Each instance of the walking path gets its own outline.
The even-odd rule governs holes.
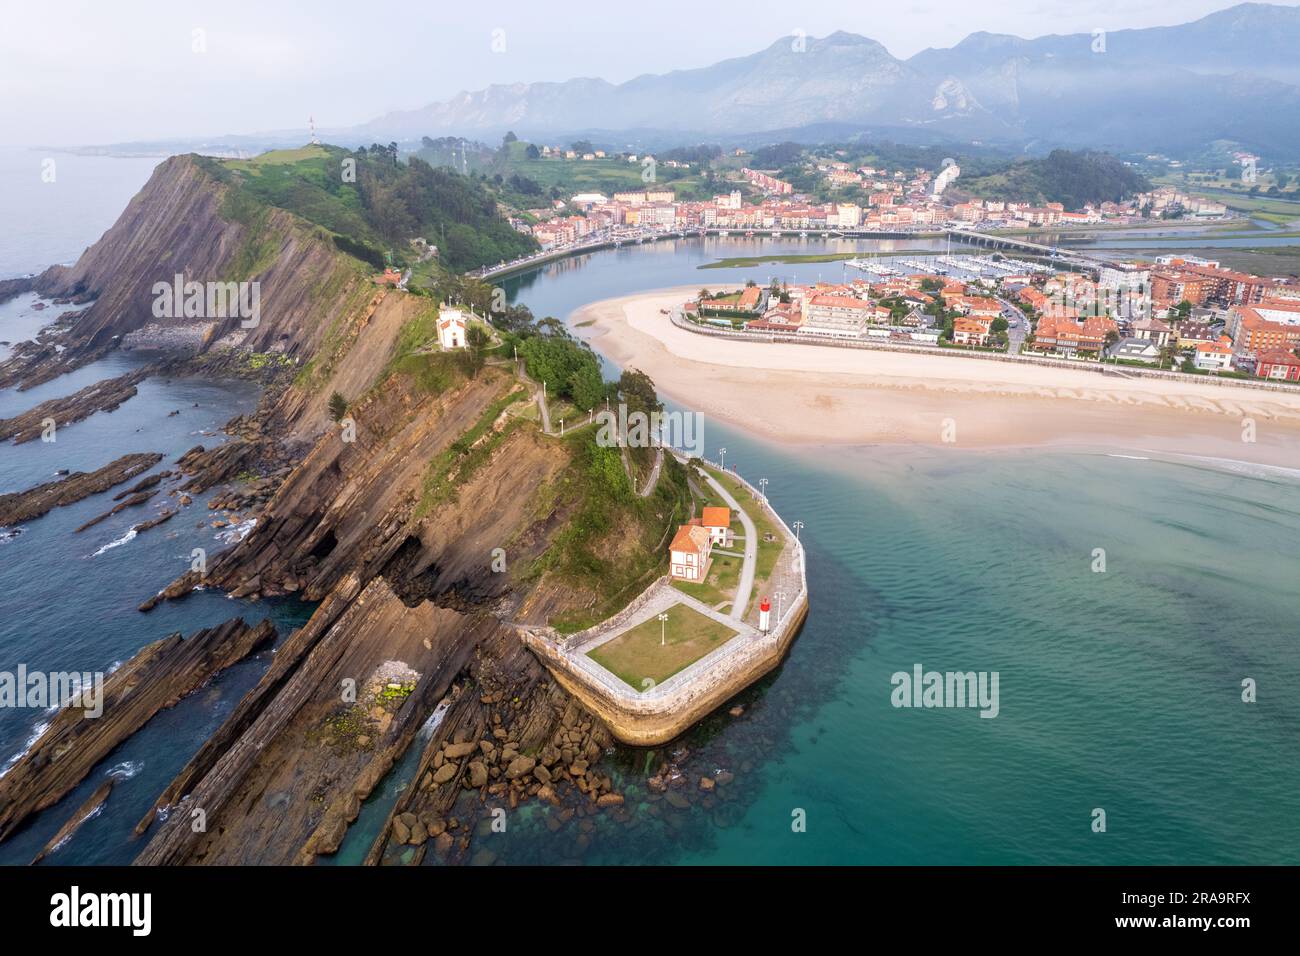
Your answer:
[[[646,482],[639,494],[642,498],[648,497],[653,491],[657,484],[660,474],[664,458],[664,452],[662,447],[656,448],[656,456],[654,464]]]
[[[534,397],[538,406],[543,428],[545,434],[549,435],[553,434],[551,427],[548,408],[545,399],[545,389],[530,378],[526,373],[522,359],[518,364],[517,372],[522,381],[534,388]]]
[[[745,530],[744,548],[744,561],[736,589],[730,614],[733,619],[739,621],[748,607],[755,576],[758,545],[758,536],[754,522],[727,489],[707,472],[703,472],[703,477],[738,515]]]

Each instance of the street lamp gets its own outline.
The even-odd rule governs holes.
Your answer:
[[[727,450],[724,446],[720,448],[721,464],[721,470],[725,471],[725,457]]]
[[[797,542],[799,539],[799,534],[800,530],[804,527],[804,523],[800,520],[793,521],[793,528],[796,532],[796,536]]]
[[[658,619],[661,624],[661,646],[666,646],[666,622],[668,619],[668,614],[666,612],[658,614]]]
[[[768,479],[764,477],[759,479],[760,492],[760,496],[763,503],[766,503],[766,487],[768,483]]]

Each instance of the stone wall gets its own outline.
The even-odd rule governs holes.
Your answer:
[[[585,668],[572,657],[598,633],[628,622],[666,585],[664,578],[657,581],[614,618],[564,639],[550,628],[520,628],[521,638],[543,661],[559,683],[606,723],[613,734],[622,742],[638,746],[657,746],[674,738],[778,665],[806,619],[809,604],[804,548],[775,510],[761,503],[761,494],[737,474],[726,472],[755,495],[754,505],[764,508],[784,531],[790,561],[797,561],[800,589],[783,611],[783,616],[769,633],[760,637],[739,635],[659,685],[640,693],[594,663]]]

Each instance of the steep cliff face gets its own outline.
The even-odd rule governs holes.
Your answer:
[[[432,333],[433,299],[371,284],[366,265],[340,252],[331,232],[258,200],[209,161],[180,156],[161,165],[115,226],[71,268],[51,269],[34,280],[41,293],[92,302],[75,320],[0,366],[0,381],[39,382],[151,334],[155,282],[258,282],[261,321],[245,330],[238,315],[207,320],[201,339],[212,368],[266,352],[290,380],[267,392],[257,412],[228,423],[229,442],[189,451],[176,462],[179,501],[217,487],[213,502],[257,519],[246,538],[142,604],[142,611],[205,586],[250,599],[296,595],[319,604],[308,622],[279,647],[264,677],[158,799],[157,810],[184,802],[206,813],[207,831],[195,832],[186,813],[141,820],[139,832],[153,831],[139,862],[307,862],[338,847],[362,802],[437,712],[455,712],[445,731],[431,730],[420,762],[437,766],[415,807],[423,814],[486,794],[515,806],[529,798],[597,800],[611,785],[592,768],[608,736],[555,683],[519,637],[518,625],[545,624],[556,616],[603,614],[611,603],[629,598],[661,569],[667,532],[684,518],[690,498],[676,462],[664,466],[655,495],[638,498],[615,450],[595,448],[593,428],[546,435],[538,420],[532,383],[504,358],[441,352]],[[558,748],[538,774],[510,773],[512,760],[552,737],[565,720],[581,730],[584,759],[560,768]],[[460,755],[453,780],[442,762],[451,733],[488,733],[500,744],[472,772]],[[346,417],[336,424],[328,407],[335,392],[347,403]],[[482,326],[504,355],[508,333]]]
[[[349,408],[350,430],[330,425],[284,482],[246,539],[216,560],[206,575],[188,574],[165,592],[178,599],[196,586],[217,587],[245,597],[297,594],[320,604],[308,623],[284,644],[263,681],[158,802],[161,808],[184,797],[207,813],[208,832],[196,835],[179,813],[158,826],[139,863],[306,863],[337,849],[363,802],[440,706],[453,717],[424,743],[422,765],[438,761],[408,812],[431,817],[423,832],[435,838],[434,812],[449,812],[462,794],[480,807],[479,792],[516,804],[535,796],[557,800],[563,792],[590,803],[610,787],[593,767],[608,737],[554,681],[520,639],[516,626],[591,607],[597,595],[559,572],[547,553],[584,521],[588,500],[583,439],[545,436],[528,414],[532,398],[509,366],[488,366],[472,377],[454,373],[443,388],[431,391],[422,376],[388,371]],[[564,721],[586,726],[584,745],[592,750],[578,775],[558,766],[544,793],[540,776],[504,775],[514,758],[551,738]],[[667,493],[659,504],[603,535],[609,551],[627,552],[629,541],[660,537],[680,516],[678,499]],[[452,779],[437,754],[466,750],[451,734],[487,734],[500,745],[473,770],[460,758]],[[347,349],[335,375],[350,375],[349,365],[367,362],[362,348]],[[280,407],[303,409],[302,390],[294,388],[281,399]],[[444,842],[437,852],[456,860],[468,847]],[[387,830],[376,844],[374,861],[391,837]]]
[[[367,267],[338,250],[329,233],[286,212],[253,201],[236,188],[218,181],[195,156],[175,156],[161,164],[108,232],[71,267],[52,266],[31,283],[41,295],[94,300],[60,334],[16,349],[14,356],[0,366],[0,384],[30,386],[88,362],[119,346],[128,335],[152,328],[161,332],[194,327],[205,348],[224,340],[254,352],[278,351],[296,361],[306,361],[366,307],[375,291],[367,280]],[[179,273],[185,282],[257,283],[257,323],[248,329],[249,314],[210,315],[205,302],[203,314],[160,319],[154,315],[155,283],[173,283]]]

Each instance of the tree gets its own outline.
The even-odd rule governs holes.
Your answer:
[[[512,143],[516,142],[519,139],[513,131],[508,131],[503,138],[503,148],[507,147]]]
[[[529,143],[525,151],[526,158],[530,160],[536,160],[540,158],[541,154],[539,149],[535,144]]]
[[[991,332],[996,333],[1001,333],[1006,331],[1009,327],[1008,322],[1005,318],[999,316],[992,321],[990,328]]]
[[[571,375],[566,385],[571,399],[578,408],[590,410],[600,404],[606,393],[605,384],[601,376],[599,368],[595,363],[583,363]]]
[[[479,325],[470,324],[466,333],[466,348],[463,354],[462,364],[467,376],[471,379],[475,378],[485,365],[486,359],[486,351],[489,344],[489,339],[487,334]]]
[[[333,421],[338,422],[342,420],[346,413],[348,408],[348,404],[345,398],[336,390],[331,396],[328,403],[328,407],[330,416]]]
[[[656,412],[662,410],[662,404],[658,399],[656,389],[652,379],[643,371],[634,368],[623,371],[618,383],[618,393],[631,411]]]

